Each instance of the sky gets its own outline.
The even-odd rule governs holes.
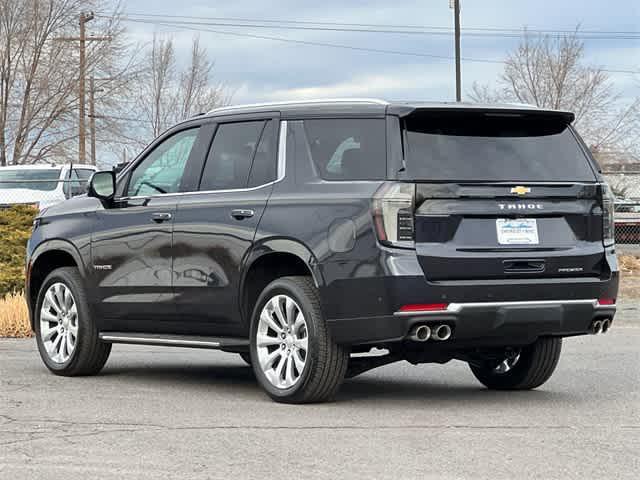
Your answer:
[[[215,64],[215,79],[234,91],[232,103],[246,103],[307,98],[376,97],[393,100],[421,100],[450,101],[455,97],[453,60],[423,56],[396,55],[290,43],[207,32],[197,32]],[[448,0],[353,0],[312,2],[300,0],[286,0],[273,2],[252,0],[123,0],[125,13],[137,13],[274,20],[411,25],[449,27],[454,23]],[[640,32],[640,0],[462,0],[461,29],[479,27],[548,29],[571,30],[579,24],[582,30]],[[454,57],[453,36],[414,35],[198,26],[197,28],[276,37],[447,57]],[[466,59],[504,60],[507,52],[517,45],[518,39],[494,37],[468,37],[462,36],[462,75],[463,95],[470,90],[474,81],[492,84],[503,69],[500,63],[474,62]],[[584,42],[587,62],[609,69],[640,71],[640,40],[593,40]],[[191,39],[196,32],[169,27],[127,23],[128,32],[134,40],[149,41],[154,32],[164,32],[174,37],[178,58],[187,58]],[[640,74],[610,73],[611,79],[624,98],[640,96]]]

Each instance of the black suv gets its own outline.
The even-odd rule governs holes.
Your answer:
[[[492,105],[401,103],[352,99],[225,107],[182,122],[160,136],[117,176],[103,171],[93,175],[88,194],[47,209],[36,220],[28,246],[27,296],[40,354],[49,369],[59,375],[94,375],[105,365],[113,343],[212,348],[238,353],[251,365],[260,384],[274,400],[299,403],[329,400],[344,379],[393,361],[445,363],[453,359],[465,361],[481,383],[495,389],[532,389],[547,381],[559,360],[562,337],[604,332],[612,325],[618,284],[612,217],[613,198],[586,146],[572,127],[573,114],[518,105]]]

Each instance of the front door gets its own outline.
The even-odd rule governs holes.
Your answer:
[[[236,335],[244,333],[240,324],[239,295],[242,262],[253,243],[255,232],[273,187],[277,174],[276,159],[279,122],[275,118],[219,124],[205,163],[198,191],[180,196],[174,228],[174,285],[178,312],[184,323],[184,328],[192,332],[215,335]]]
[[[96,311],[102,323],[102,330],[161,332],[176,316],[172,283],[173,270],[172,239],[177,200],[185,172],[199,135],[200,128],[196,127],[176,132],[158,143],[130,172],[120,198],[115,201],[113,207],[98,211],[96,226],[91,240],[92,262],[95,289]]]

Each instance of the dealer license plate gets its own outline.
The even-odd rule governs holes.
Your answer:
[[[498,243],[504,245],[535,245],[539,244],[539,239],[536,219],[497,219],[496,224]]]

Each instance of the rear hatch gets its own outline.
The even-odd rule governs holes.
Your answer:
[[[401,120],[405,160],[399,177],[416,184],[413,222],[415,247],[426,278],[430,280],[457,280],[592,276],[601,278],[605,269],[602,226],[601,190],[595,167],[570,125],[571,117],[564,113],[554,112],[461,111],[435,112],[419,110]]]

